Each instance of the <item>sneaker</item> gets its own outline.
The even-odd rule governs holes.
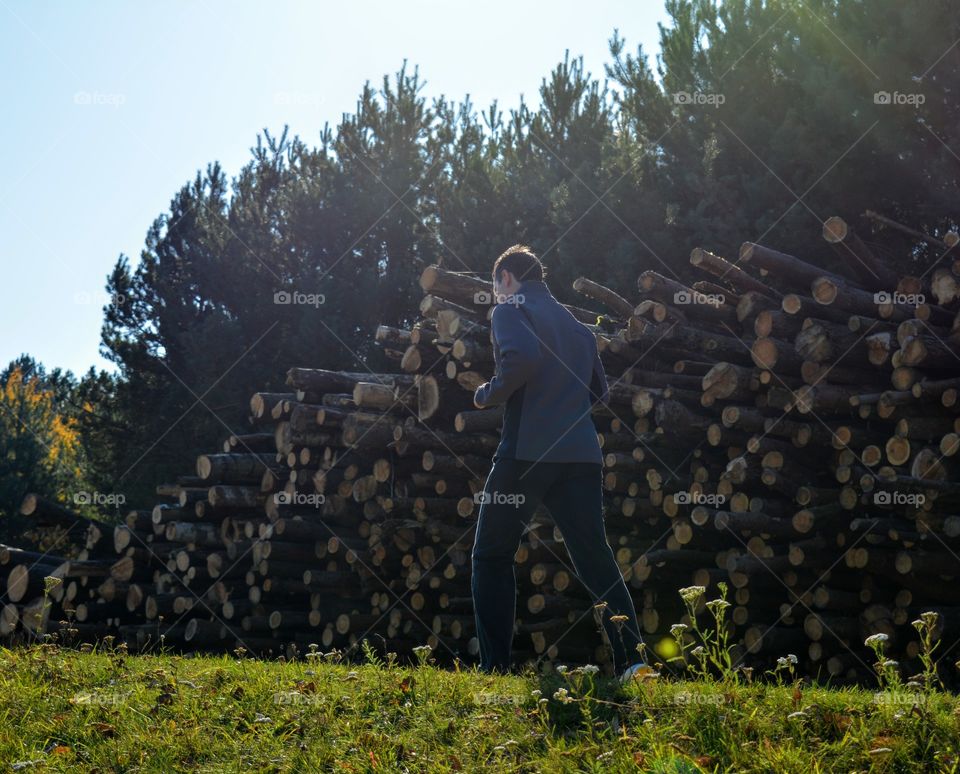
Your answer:
[[[618,680],[621,685],[625,685],[633,680],[637,676],[652,670],[649,666],[643,662],[638,662],[628,667],[618,676]]]

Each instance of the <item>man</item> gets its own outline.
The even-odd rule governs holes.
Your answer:
[[[529,247],[515,244],[498,257],[493,268],[493,288],[497,303],[492,316],[495,376],[475,390],[474,403],[478,408],[504,404],[502,435],[484,488],[472,557],[472,588],[482,671],[509,671],[515,615],[516,580],[514,558],[526,523],[542,501],[560,530],[577,574],[595,600],[608,603],[601,615],[613,651],[615,670],[622,682],[646,665],[636,660],[641,639],[634,606],[606,538],[602,509],[602,455],[591,414],[593,403],[608,401],[608,389],[594,334],[562,307],[545,284],[543,266]],[[627,616],[624,622],[610,620],[613,615]]]

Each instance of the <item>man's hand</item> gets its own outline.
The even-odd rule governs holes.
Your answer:
[[[482,390],[486,387],[488,387],[488,383],[485,384],[478,387],[474,394],[473,399],[473,405],[478,409],[482,409],[486,407],[478,401],[478,396]]]

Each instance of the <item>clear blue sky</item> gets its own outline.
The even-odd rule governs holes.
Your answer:
[[[407,2],[176,2],[156,3],[0,0],[0,102],[3,106],[0,191],[0,368],[22,352],[80,375],[91,366],[111,367],[98,353],[105,278],[121,253],[137,263],[149,225],[168,208],[173,194],[211,161],[218,160],[231,179],[248,160],[259,131],[280,135],[285,123],[308,144],[315,144],[325,121],[335,128],[344,112],[352,113],[365,80],[377,87],[407,59],[427,82],[422,94],[461,101],[467,93],[480,112],[496,97],[503,111],[519,104],[519,95],[537,105],[540,82],[570,49],[571,58],[583,55],[585,69],[602,81],[611,33],[617,27],[631,53],[641,43],[653,68],[659,51],[657,22],[667,22],[661,0],[596,0],[587,4],[560,0],[551,4],[497,0],[473,4],[418,0]]]

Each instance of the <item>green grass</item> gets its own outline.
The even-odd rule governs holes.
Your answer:
[[[95,772],[389,772],[566,772],[627,771],[680,772],[717,771],[760,772],[959,771],[960,705],[953,694],[902,687],[878,700],[873,690],[818,687],[799,681],[776,684],[739,681],[644,679],[622,690],[610,679],[582,672],[498,676],[436,668],[425,652],[418,667],[384,663],[368,650],[363,664],[338,663],[336,652],[292,662],[268,662],[230,656],[127,655],[124,648],[71,649],[44,644],[0,651],[0,769],[33,772],[72,771]]]

